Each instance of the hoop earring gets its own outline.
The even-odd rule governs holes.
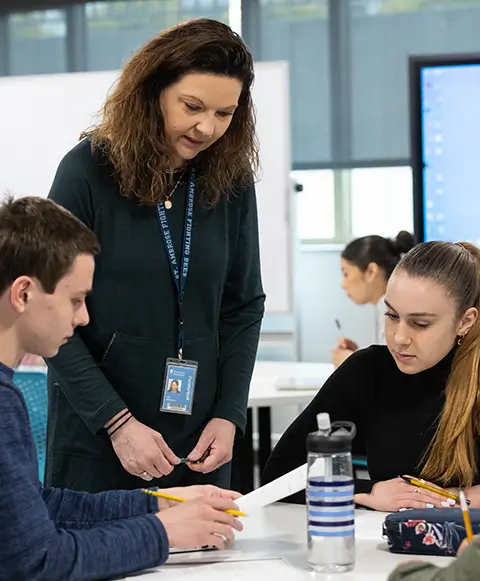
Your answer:
[[[461,346],[463,340],[467,333],[462,334],[464,335],[460,335],[457,342],[458,346]]]

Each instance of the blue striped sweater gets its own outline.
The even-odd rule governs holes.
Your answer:
[[[163,564],[168,556],[168,539],[162,524],[153,513],[157,511],[157,500],[138,491],[115,491],[91,494],[67,490],[42,488],[38,480],[37,460],[25,402],[21,392],[12,384],[13,370],[0,363],[0,580],[5,581],[87,581],[112,578]]]

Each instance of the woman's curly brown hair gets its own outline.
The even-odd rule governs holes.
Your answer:
[[[121,194],[136,200],[140,205],[155,204],[165,198],[169,182],[169,171],[173,166],[173,161],[169,155],[159,97],[162,90],[179,80],[183,75],[194,72],[212,73],[235,78],[242,82],[243,88],[229,128],[221,138],[195,158],[197,182],[202,202],[212,207],[239,186],[248,185],[258,169],[258,144],[255,131],[255,118],[251,89],[254,79],[253,58],[241,37],[221,22],[203,18],[185,22],[163,31],[144,45],[127,63],[102,109],[100,123],[82,134],[82,138],[91,136],[92,148],[104,152],[119,181]]]

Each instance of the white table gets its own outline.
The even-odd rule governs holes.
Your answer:
[[[254,408],[281,405],[305,405],[309,403],[326,380],[334,372],[334,366],[329,363],[256,361],[251,383],[248,406]],[[287,380],[291,378],[314,380],[318,381],[318,389],[298,390],[279,390],[276,386],[281,379]]]
[[[267,507],[243,520],[245,529],[242,533],[238,533],[232,549],[220,552],[193,553],[171,556],[166,565],[155,572],[145,574],[140,578],[146,581],[167,581],[184,578],[178,568],[193,568],[199,565],[214,561],[221,562],[245,559],[258,559],[270,557],[282,557],[298,572],[302,572],[305,579],[314,579],[318,581],[386,581],[388,575],[398,563],[414,559],[421,559],[421,557],[395,554],[388,552],[386,541],[382,537],[382,524],[386,515],[382,513],[363,511],[356,511],[356,564],[353,571],[329,576],[311,573],[308,567],[306,537],[306,518],[304,506],[278,504]],[[442,566],[448,565],[452,558],[429,558],[428,560]],[[290,581],[287,577],[274,581]],[[259,581],[250,577],[249,581]]]
[[[271,408],[275,406],[288,405],[304,406],[309,404],[319,390],[334,370],[334,365],[327,363],[264,361],[257,361],[253,373],[249,394],[246,431],[243,439],[236,442],[232,470],[232,484],[234,488],[245,494],[253,490],[254,484],[253,419],[253,414],[257,415],[258,435],[258,454],[260,473],[262,472],[271,452]],[[312,383],[316,389],[293,390],[278,390],[277,385],[280,380],[288,380],[292,378],[305,379]]]

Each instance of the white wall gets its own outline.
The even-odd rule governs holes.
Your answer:
[[[47,195],[59,162],[66,152],[78,142],[79,135],[96,120],[96,113],[101,107],[118,76],[118,70],[47,75],[0,77],[0,192],[8,190],[15,196],[30,195]],[[263,283],[267,294],[266,310],[270,315],[292,316],[293,312],[291,251],[293,222],[290,210],[292,192],[289,171],[291,165],[290,137],[289,71],[287,62],[264,62],[255,63],[255,81],[252,92],[257,116],[257,131],[260,147],[259,153],[261,169],[256,187],[257,191]]]
[[[316,362],[330,362],[330,352],[340,334],[335,324],[335,317],[341,321],[343,334],[354,340],[361,346],[368,346],[374,341],[375,319],[375,308],[371,305],[357,306],[347,297],[341,287],[340,257],[343,246],[305,246],[301,247],[296,258],[295,297],[297,312],[297,332],[299,336],[299,358],[303,361]],[[281,434],[302,410],[297,406],[284,406],[272,409],[272,433]]]
[[[296,285],[296,301],[300,347],[300,359],[304,361],[317,361],[324,362],[330,360],[330,350],[340,335],[347,336],[355,341],[361,346],[369,346],[374,340],[375,318],[375,308],[371,305],[357,306],[349,299],[341,288],[340,254],[343,247],[314,247],[302,246],[297,262]],[[343,331],[339,332],[335,324],[336,317],[340,320]]]

